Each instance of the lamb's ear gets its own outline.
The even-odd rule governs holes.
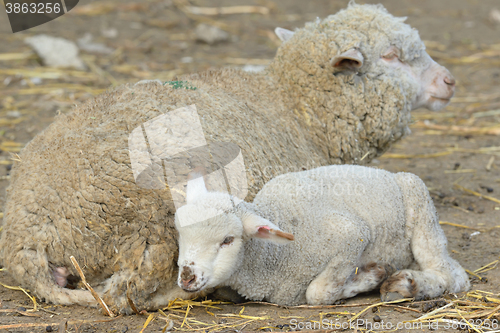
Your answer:
[[[254,214],[250,213],[245,213],[242,219],[245,234],[251,237],[266,239],[272,242],[279,244],[286,244],[294,240],[294,236],[292,234],[281,231],[277,226],[268,220]]]
[[[203,173],[199,172],[193,172],[188,175],[188,179],[186,191],[186,203],[189,204],[193,203],[196,198],[201,195],[207,193],[207,189],[203,177]]]
[[[277,27],[275,30],[275,32],[279,39],[283,42],[285,42],[289,40],[294,34],[294,32],[283,28]]]
[[[331,64],[334,68],[336,72],[351,71],[356,71],[363,66],[364,58],[360,51],[356,48],[353,48],[345,52],[332,58],[330,61]]]

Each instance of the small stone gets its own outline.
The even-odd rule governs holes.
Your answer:
[[[374,313],[378,311],[378,307],[373,307],[372,310],[373,314]]]
[[[195,32],[197,41],[200,41],[211,45],[216,43],[223,42],[227,41],[229,38],[229,34],[225,31],[215,26],[204,24],[199,24],[196,28]]]
[[[108,28],[106,29],[101,29],[101,34],[106,38],[112,39],[117,37],[118,35],[118,30],[115,28]]]
[[[114,50],[105,45],[106,44],[92,42],[93,38],[92,34],[88,33],[87,33],[82,37],[77,40],[78,47],[83,51],[91,53],[107,54],[111,54]]]
[[[20,113],[22,112],[20,112],[16,110],[17,111],[9,111],[6,113],[7,117],[12,118],[20,118],[22,114]]]
[[[373,321],[376,322],[381,322],[381,318],[377,315],[376,315],[373,317]]]
[[[442,199],[446,197],[446,194],[440,192],[438,195],[438,197]]]
[[[82,60],[78,57],[79,50],[75,43],[69,40],[62,38],[49,36],[49,35],[42,34],[31,37],[29,37],[24,40],[39,56],[45,66],[60,68],[68,68],[85,69],[85,66]]]
[[[253,72],[255,73],[263,71],[266,67],[265,65],[256,65],[246,64],[248,65],[243,66],[242,70],[246,72]]]
[[[470,211],[474,211],[474,208],[471,206],[470,206],[466,208],[468,209],[466,210]]]
[[[16,310],[24,312],[25,310],[26,312],[26,308],[24,307],[20,307]]]
[[[47,331],[45,332],[53,332],[53,330],[52,326],[46,326],[45,330]]]
[[[495,8],[490,11],[489,18],[491,22],[496,24],[500,24],[500,10],[499,10]]]

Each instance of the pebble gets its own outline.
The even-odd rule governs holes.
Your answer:
[[[230,36],[227,32],[215,26],[204,24],[199,24],[196,28],[195,33],[197,41],[200,41],[211,45],[216,43],[228,41]]]
[[[76,44],[69,40],[63,38],[55,37],[44,34],[40,34],[32,37],[25,38],[24,42],[30,46],[37,54],[41,59],[43,64],[48,67],[65,68],[74,68],[82,70],[85,69],[85,65],[78,55],[79,54],[79,50]]]

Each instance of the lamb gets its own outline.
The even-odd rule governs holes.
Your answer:
[[[176,211],[176,227],[179,232],[179,286],[189,292],[199,292],[216,286],[229,286],[248,299],[258,301],[264,300],[282,305],[328,304],[380,287],[382,301],[412,297],[418,300],[440,296],[446,291],[453,293],[468,290],[470,286],[466,271],[446,252],[447,240],[439,224],[435,208],[425,185],[416,175],[402,172],[395,174],[379,169],[350,165],[324,167],[278,176],[266,184],[251,203],[236,200],[227,193],[207,191],[203,178],[198,174],[188,182],[187,191],[188,203]],[[206,219],[207,213],[214,209],[218,211],[212,218]]]
[[[174,211],[182,206],[187,174],[200,164],[207,169],[223,171],[220,164],[208,162],[215,146],[219,148],[221,158],[230,155],[238,164],[235,170],[243,173],[231,187],[231,193],[242,199],[251,200],[267,181],[280,174],[332,164],[366,162],[382,153],[395,141],[407,134],[411,110],[422,106],[437,110],[446,105],[454,93],[454,80],[451,74],[428,56],[417,32],[387,12],[382,6],[350,4],[348,8],[293,32],[277,28],[277,33],[284,41],[268,69],[260,73],[248,73],[233,69],[214,70],[182,77],[163,84],[153,82],[121,86],[75,108],[72,113],[60,116],[21,151],[19,162],[14,163],[4,213],[3,232],[0,238],[0,261],[20,284],[30,289],[41,299],[58,304],[77,304],[94,306],[95,302],[88,291],[64,288],[77,273],[69,258],[73,255],[83,268],[86,278],[113,311],[130,314],[132,301],[138,310],[160,308],[173,298],[194,296],[177,287],[177,236],[174,224]],[[179,178],[174,184],[167,181],[169,177]]]

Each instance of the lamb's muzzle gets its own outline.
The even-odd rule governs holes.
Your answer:
[[[195,282],[197,277],[196,276],[191,269],[191,268],[184,266],[181,273],[180,274],[180,284],[179,282],[180,287],[187,291],[190,291],[190,289],[193,285]]]

